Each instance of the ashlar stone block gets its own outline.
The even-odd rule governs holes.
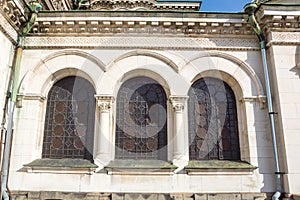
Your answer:
[[[208,198],[207,200],[241,200],[241,195],[239,194],[210,194],[209,193]]]

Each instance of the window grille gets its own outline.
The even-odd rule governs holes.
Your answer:
[[[214,159],[223,160],[240,160],[240,155],[238,131],[237,113],[235,96],[229,85],[221,80],[214,78],[201,78],[193,84],[189,92],[188,114],[189,116],[189,143],[190,141],[189,152],[190,160],[210,160]]]
[[[93,139],[94,133],[95,109],[94,89],[92,85],[86,80],[82,78],[73,76],[64,78],[55,83],[49,92],[47,100],[47,107],[46,111],[44,135],[42,158],[79,158],[92,160]]]
[[[116,134],[116,159],[153,159],[166,160],[167,155],[166,148],[167,140],[166,95],[164,89],[155,80],[145,77],[137,77],[126,81],[120,88],[117,98],[117,111]]]

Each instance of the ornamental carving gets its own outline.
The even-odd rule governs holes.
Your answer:
[[[271,37],[270,39],[272,43],[279,44],[298,44],[300,43],[299,39],[300,37],[300,33],[298,32],[271,32]]]
[[[198,11],[200,7],[200,3],[198,2],[187,1],[183,4],[175,1],[171,3],[167,1],[162,1],[158,2],[154,0],[96,0],[42,0],[44,5],[46,5],[45,10],[171,10]]]
[[[111,104],[107,102],[100,102],[102,103],[98,103],[99,108],[101,112],[108,111],[110,110],[111,106]]]
[[[97,104],[100,110],[100,112],[108,112],[111,108],[112,104],[114,100],[115,99],[111,96],[109,96],[103,95],[105,96],[97,95],[96,96]]]
[[[197,49],[201,50],[206,49],[216,49],[247,50],[259,50],[258,43],[256,39],[245,39],[207,38],[183,38],[165,37],[163,38],[151,37],[88,37],[27,37],[25,41],[25,48],[46,48],[57,47],[80,48],[97,48],[100,43],[102,48],[113,48],[117,47],[128,48],[144,48],[167,49]]]
[[[182,112],[184,109],[184,105],[180,103],[178,103],[173,106],[173,107],[176,112]]]
[[[175,112],[183,112],[183,111],[185,107],[186,106],[184,106],[188,99],[188,96],[170,96],[169,98],[173,107]]]
[[[25,5],[21,4],[22,8],[12,0],[0,0],[0,30],[2,29],[6,35],[8,35],[10,39],[12,39],[16,41],[16,34],[15,30],[19,31],[22,26],[26,21],[26,16],[23,14],[25,13],[24,9]],[[18,2],[21,3],[21,1]]]

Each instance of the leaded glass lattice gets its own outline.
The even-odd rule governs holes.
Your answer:
[[[47,107],[45,121],[44,136],[42,158],[79,158],[92,160],[93,138],[94,132],[95,110],[95,106],[94,91],[93,86],[83,78],[71,76],[73,77],[67,77],[56,82],[49,92],[47,100]]]
[[[166,148],[167,141],[166,96],[164,89],[155,80],[145,77],[136,77],[124,82],[119,91],[117,98],[117,112],[116,135],[116,159],[155,159],[166,160],[167,155]]]
[[[226,160],[240,160],[240,154],[238,132],[236,104],[234,93],[228,84],[219,79],[213,78],[201,78],[193,84],[189,92],[189,103],[188,107],[189,123],[189,143],[190,141],[189,152],[190,160],[209,160],[213,159]]]

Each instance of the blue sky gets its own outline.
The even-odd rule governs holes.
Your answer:
[[[251,2],[251,0],[202,0],[202,4],[200,10],[201,11],[211,11],[211,12],[215,11],[220,12],[238,12],[242,11],[244,5],[247,3]]]

